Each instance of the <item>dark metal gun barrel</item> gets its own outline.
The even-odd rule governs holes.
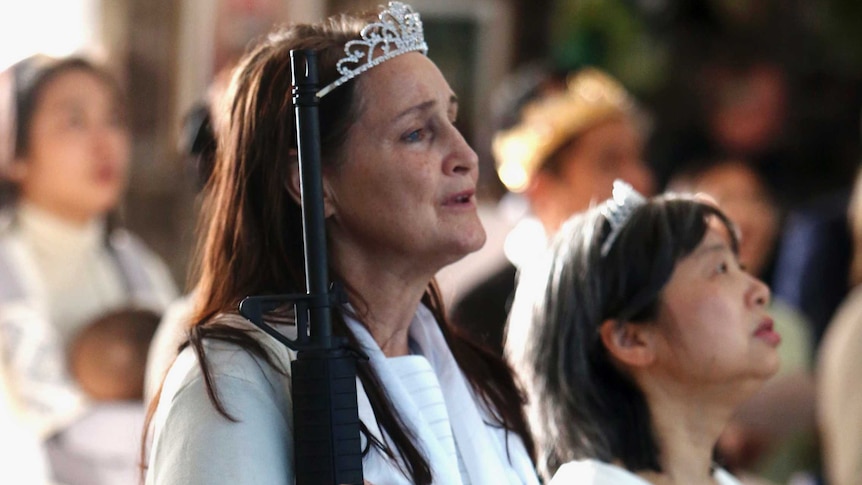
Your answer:
[[[291,52],[291,67],[301,188],[306,275],[309,340],[306,350],[300,346],[297,359],[291,364],[294,423],[296,485],[343,484],[363,484],[360,430],[356,392],[356,356],[344,347],[336,345],[338,340],[332,336],[331,307],[332,298],[328,283],[328,270],[326,247],[317,89],[318,83],[316,56],[313,51],[295,50]],[[306,340],[300,335],[298,341]]]

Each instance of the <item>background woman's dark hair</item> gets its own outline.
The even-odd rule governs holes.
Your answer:
[[[575,217],[562,227],[552,243],[552,259],[543,274],[545,285],[541,300],[534,303],[525,355],[533,396],[541,397],[532,404],[533,425],[537,427],[540,472],[549,476],[563,463],[576,459],[593,458],[606,462],[620,461],[630,471],[647,470],[660,471],[658,446],[651,426],[649,409],[643,394],[633,382],[611,362],[599,335],[599,326],[608,318],[619,322],[648,323],[656,317],[662,289],[669,280],[677,262],[692,252],[704,238],[711,220],[717,219],[727,228],[733,251],[737,251],[735,231],[731,222],[714,206],[683,196],[656,197],[634,211],[606,257],[600,257],[600,247],[611,229],[598,207]]]
[[[115,78],[104,68],[82,57],[72,57],[56,59],[42,55],[36,55],[18,62],[0,74],[0,207],[15,201],[18,195],[16,186],[8,180],[7,172],[16,159],[27,155],[31,142],[31,132],[33,117],[47,85],[61,74],[74,70],[80,70],[91,74],[102,81],[113,92],[117,106],[122,116],[126,103],[121,89]]]
[[[186,169],[190,176],[195,181],[197,190],[202,189],[207,183],[212,173],[215,161],[217,142],[212,120],[211,108],[209,102],[201,102],[196,104],[188,111],[184,117],[182,125],[179,150],[185,161]]]
[[[235,71],[228,95],[230,107],[229,119],[224,134],[219,133],[215,167],[206,189],[201,223],[200,256],[196,294],[198,298],[189,340],[198,355],[209,396],[218,412],[232,420],[219,401],[203,343],[208,337],[231,341],[269,361],[266,351],[245,331],[220,324],[212,318],[221,313],[235,313],[238,303],[248,295],[304,292],[301,209],[285,188],[296,147],[290,84],[289,54],[291,49],[311,49],[317,52],[321,87],[336,79],[335,63],[343,56],[344,43],[359,37],[360,30],[376,13],[360,18],[340,16],[318,25],[298,25],[270,34],[247,53]],[[449,329],[439,293],[432,280],[423,299],[440,322],[442,331],[465,375],[501,425],[520,435],[531,452],[532,444],[521,408],[523,398],[507,365],[500,358],[473,345]],[[414,484],[431,483],[430,466],[394,411],[379,379],[366,361],[358,362],[358,374],[381,427],[390,439],[387,444],[368,440],[391,456],[390,443],[402,458],[399,465]],[[358,117],[360,101],[356,87],[359,77],[340,86],[320,101],[319,110],[323,171],[334,170],[348,157],[343,151],[348,131]],[[340,309],[333,309],[334,333],[347,336],[355,346],[355,339],[347,329]],[[348,286],[346,290],[361,322],[362,318],[362,296]],[[341,280],[331,270],[330,279]]]

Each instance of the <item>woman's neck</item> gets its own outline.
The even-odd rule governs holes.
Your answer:
[[[334,252],[332,264],[347,285],[349,292],[355,292],[354,308],[368,327],[371,334],[385,355],[390,357],[408,354],[408,331],[414,316],[433,274],[417,274],[407,271],[395,271],[390,267],[366,259],[353,257],[349,258],[340,257]]]
[[[25,238],[29,239],[37,249],[46,254],[55,254],[66,257],[79,251],[86,251],[102,243],[104,237],[105,225],[103,220],[95,219],[85,224],[79,224],[61,217],[36,205],[21,201],[17,209],[16,216],[17,224]]]
[[[733,401],[726,398],[727,394],[718,392],[707,392],[702,395],[688,391],[663,389],[646,395],[651,412],[653,431],[659,451],[659,463],[663,472],[639,472],[638,475],[655,485],[689,485],[716,484],[712,475],[713,463],[713,449],[720,435],[729,421],[736,406]]]
[[[18,203],[21,207],[34,212],[37,212],[71,227],[75,227],[83,229],[89,226],[95,221],[99,220],[104,216],[77,210],[71,207],[58,204],[54,204],[39,200],[32,200],[24,198]]]

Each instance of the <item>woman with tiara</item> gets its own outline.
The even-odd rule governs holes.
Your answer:
[[[290,84],[289,53],[296,48],[316,50],[320,78],[319,105],[325,220],[330,278],[345,288],[347,302],[332,307],[333,332],[369,357],[357,363],[359,412],[365,481],[376,484],[537,484],[520,393],[505,362],[456,335],[447,324],[433,275],[442,267],[481,247],[486,237],[476,213],[477,156],[455,127],[459,102],[436,66],[427,58],[420,17],[407,5],[394,2],[375,16],[338,16],[318,24],[295,25],[273,33],[249,51],[236,69],[228,95],[229,112],[206,198],[196,305],[189,344],[176,358],[156,399],[146,480],[150,484],[258,484],[293,483],[295,474],[290,362],[295,354],[235,313],[238,304],[246,295],[304,293],[299,177]],[[352,62],[347,52],[379,53],[388,47],[388,55]],[[276,324],[280,332],[289,333],[294,326]]]
[[[777,371],[779,337],[766,310],[771,295],[767,286],[740,267],[735,227],[718,208],[705,199],[671,194],[646,200],[625,183],[615,182],[613,199],[567,221],[553,241],[544,265],[522,275],[509,323],[507,352],[528,390],[530,423],[535,427],[539,468],[552,484],[727,485],[740,483],[712,461],[714,445],[737,407]]]

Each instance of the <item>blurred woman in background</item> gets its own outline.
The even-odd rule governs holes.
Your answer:
[[[67,347],[77,333],[96,317],[121,307],[138,306],[160,311],[177,293],[164,263],[133,235],[117,226],[116,211],[127,185],[130,147],[122,94],[116,81],[106,70],[82,58],[54,59],[38,56],[19,62],[0,75],[0,173],[3,179],[4,206],[0,215],[0,367],[21,420],[48,445],[56,481],[81,483],[64,475],[65,463],[74,468],[77,460],[68,458],[64,433],[94,408],[68,372]],[[94,471],[83,471],[88,480],[98,480]]]

